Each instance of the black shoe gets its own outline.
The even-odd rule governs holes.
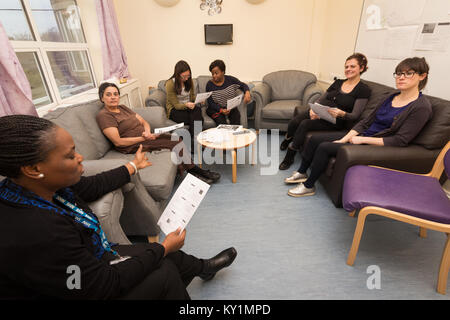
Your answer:
[[[199,275],[199,277],[206,281],[211,280],[215,275],[218,271],[232,264],[235,259],[237,254],[236,248],[232,247],[221,252],[212,258],[204,260],[204,264],[203,271]]]
[[[201,180],[207,183],[208,184],[212,184],[214,181],[213,180],[206,177],[198,173],[195,172],[191,172],[189,173]]]
[[[279,170],[285,170],[289,168],[292,164],[294,161],[297,151],[288,148],[284,159],[280,164],[279,166]]]
[[[215,182],[219,180],[221,176],[219,173],[210,171],[211,170],[202,170],[201,175],[206,178],[213,180],[213,182]]]
[[[284,139],[281,144],[280,146],[280,150],[286,150],[292,139],[286,140],[288,139]]]

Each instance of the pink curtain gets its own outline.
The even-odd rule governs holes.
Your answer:
[[[113,2],[112,0],[96,0],[96,7],[99,25],[102,49],[104,80],[114,77],[119,78],[129,77],[128,65],[126,56],[121,39],[116,15]]]
[[[38,116],[36,109],[32,101],[32,94],[30,84],[16,55],[10,43],[2,24],[0,22],[0,105],[0,116],[19,114],[24,114]]]

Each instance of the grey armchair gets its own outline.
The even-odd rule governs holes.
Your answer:
[[[157,88],[150,90],[149,95],[146,97],[145,104],[148,107],[162,107],[165,111],[166,101],[166,95],[165,82],[168,80],[161,80],[158,84]],[[211,76],[207,76],[203,75],[193,79],[195,91],[197,93],[202,93],[206,92],[206,86],[207,82],[211,79]],[[244,128],[248,126],[247,113],[247,105],[242,101],[241,105],[238,108],[240,112],[241,116],[241,124]],[[206,114],[206,106],[202,108],[202,114],[204,119],[204,123],[203,128],[206,129],[211,128],[216,126],[215,122]],[[174,122],[171,123],[174,124]]]
[[[262,82],[256,83],[251,92],[251,93],[256,102],[255,119],[255,129],[279,129],[286,132],[288,123],[292,118],[296,107],[308,109],[308,104],[316,101],[323,92],[317,83],[317,79],[314,74],[307,72],[295,70],[283,70],[270,73],[264,76]]]

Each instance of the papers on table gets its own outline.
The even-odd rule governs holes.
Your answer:
[[[211,92],[199,93],[196,95],[196,98],[194,104],[201,103],[205,101],[212,95],[212,90]]]
[[[329,112],[328,114],[328,109],[330,109],[330,107],[322,105],[318,103],[309,103],[309,105],[314,112],[322,119],[334,124],[336,124],[336,118],[334,118]]]
[[[227,110],[230,110],[240,105],[242,101],[243,97],[243,94],[240,95],[234,98],[227,100]]]
[[[157,224],[166,235],[176,230],[181,226],[181,231],[184,230],[205,196],[209,189],[210,185],[188,173],[174,194],[160,218]]]
[[[221,125],[217,126],[217,129],[223,129],[233,131],[241,130],[244,127],[241,125],[231,125],[219,124]]]
[[[199,136],[201,140],[215,144],[219,144],[224,142],[229,141],[230,137],[229,138],[228,130],[220,129],[215,128],[217,129],[211,129],[200,133]]]
[[[176,124],[171,126],[160,128],[156,128],[154,131],[155,134],[159,134],[169,132],[175,130],[184,126],[184,122],[182,123]]]

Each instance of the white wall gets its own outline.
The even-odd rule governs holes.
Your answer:
[[[208,65],[215,59],[223,59],[227,66],[227,73],[236,76],[244,81],[259,80],[268,72],[284,69],[300,69],[318,74],[320,65],[322,38],[328,0],[267,0],[258,5],[253,5],[244,0],[223,0],[222,13],[211,17],[199,8],[200,1],[182,0],[174,7],[162,7],[152,0],[114,0],[120,28],[132,76],[140,79],[144,97],[147,93],[146,86],[156,86],[159,80],[169,78],[172,74],[175,63],[182,58],[189,62],[194,76],[209,74]],[[232,23],[234,30],[234,41],[233,45],[213,46],[204,44],[204,24],[216,24],[219,23]]]

